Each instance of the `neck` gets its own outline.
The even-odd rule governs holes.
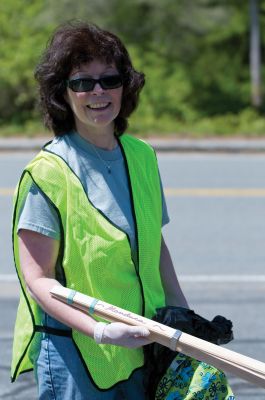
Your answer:
[[[96,128],[90,131],[84,127],[80,126],[76,126],[76,131],[77,129],[78,134],[86,140],[98,147],[108,150],[112,150],[116,147],[117,143],[117,139],[115,138],[114,131],[114,126],[103,127],[102,129],[98,129]]]

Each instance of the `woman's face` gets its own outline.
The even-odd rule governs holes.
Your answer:
[[[99,83],[96,83],[93,89],[89,91],[76,92],[67,86],[66,99],[74,114],[76,129],[84,134],[95,133],[98,131],[105,133],[114,132],[114,124],[113,122],[120,112],[122,96],[122,86],[114,89],[103,89]],[[115,64],[106,64],[102,61],[96,59],[88,63],[80,65],[80,67],[73,69],[68,79],[70,80],[78,78],[89,78],[98,79],[107,76],[119,74]]]

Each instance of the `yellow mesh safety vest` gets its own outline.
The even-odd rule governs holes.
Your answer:
[[[12,369],[11,373],[13,382],[19,374],[33,368],[32,357],[38,350],[41,334],[36,331],[36,326],[42,324],[40,309],[37,303],[30,297],[22,277],[18,251],[17,224],[21,208],[33,181],[48,198],[58,213],[62,233],[61,242],[63,249],[61,263],[65,276],[67,287],[150,318],[155,314],[155,309],[165,305],[164,293],[159,273],[162,209],[160,182],[156,158],[152,148],[142,141],[124,134],[119,140],[124,154],[132,196],[132,207],[135,218],[138,249],[139,267],[135,266],[131,257],[131,249],[127,235],[120,229],[112,224],[89,200],[79,179],[62,158],[44,149],[36,157],[24,170],[14,198],[13,233],[13,246],[15,263],[21,286],[21,292],[14,335]],[[97,345],[93,339],[72,329],[72,338],[94,384],[101,389],[108,389],[120,381],[128,379],[132,372],[143,365],[143,349],[130,349],[109,345]]]

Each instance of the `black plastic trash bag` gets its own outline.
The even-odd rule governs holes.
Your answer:
[[[162,399],[163,397],[156,397],[157,390],[161,389],[161,382],[166,379],[169,373],[171,374],[171,385],[175,384],[183,371],[185,365],[184,358],[191,363],[190,368],[190,379],[186,379],[186,383],[182,389],[182,396],[185,391],[190,392],[189,397],[180,397],[184,399],[204,399],[201,395],[190,397],[191,393],[191,382],[201,382],[201,388],[196,388],[202,392],[202,382],[207,379],[200,380],[203,368],[204,368],[208,381],[211,380],[209,374],[211,370],[212,380],[221,380],[223,393],[225,392],[224,386],[227,386],[228,395],[219,398],[223,400],[229,399],[235,399],[223,373],[215,368],[186,356],[177,353],[164,346],[157,343],[153,343],[144,347],[146,371],[145,384],[150,399]],[[157,309],[157,312],[153,319],[156,321],[194,336],[215,344],[225,344],[229,342],[233,339],[232,322],[221,316],[217,316],[211,321],[200,316],[192,310],[179,307],[169,306]],[[175,370],[175,380],[172,380],[172,363],[176,362],[176,357],[181,358],[182,367],[178,366]],[[176,392],[175,397],[171,396],[174,400],[179,398]],[[213,399],[219,399],[218,392]],[[170,392],[170,388],[166,389]],[[206,384],[204,391],[206,390]]]

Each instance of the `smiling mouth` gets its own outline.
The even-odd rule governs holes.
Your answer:
[[[91,104],[87,105],[88,108],[92,110],[103,110],[107,108],[108,108],[111,103],[109,102],[101,102],[103,103],[99,103]]]

